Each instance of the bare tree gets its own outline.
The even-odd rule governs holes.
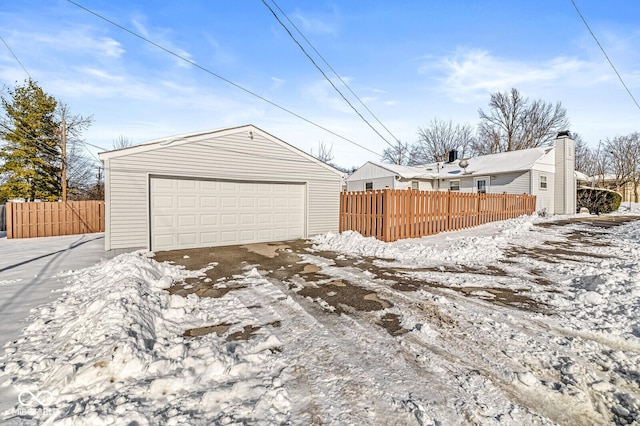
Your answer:
[[[327,146],[324,141],[320,141],[318,147],[318,155],[314,155],[317,159],[325,163],[330,164],[334,157],[332,153],[333,145]],[[310,154],[313,155],[313,149]]]
[[[399,140],[393,146],[385,149],[382,156],[381,161],[387,163],[401,165],[408,165],[409,159],[411,149],[408,143],[403,142]]]
[[[640,183],[640,135],[636,132],[625,136],[618,136],[611,139],[607,139],[605,143],[605,148],[610,157],[610,164],[612,173],[615,177],[614,183],[617,191],[622,190],[625,186],[630,184],[633,188],[635,201],[638,202],[638,186]]]
[[[482,155],[537,147],[549,144],[559,131],[568,129],[569,125],[565,109],[560,102],[554,104],[539,100],[531,101],[527,98],[522,96],[517,89],[512,88],[510,92],[498,92],[491,94],[488,113],[479,108],[480,120],[477,139],[473,145],[473,150],[478,154]]]
[[[409,164],[424,164],[433,162],[446,161],[449,151],[457,150],[461,157],[465,157],[469,152],[469,147],[473,144],[474,138],[472,127],[468,124],[454,124],[451,120],[445,121],[435,118],[426,127],[418,128],[418,141],[412,146],[410,155]]]
[[[584,141],[578,133],[572,132],[572,136],[575,143],[575,170],[579,171],[590,176],[594,174],[593,171],[594,166],[593,162],[594,158],[594,154],[587,144]]]
[[[118,136],[115,140],[114,140],[112,145],[114,150],[121,149],[133,146],[134,144],[133,140],[132,140],[127,137],[123,135]]]
[[[83,194],[87,192],[95,183],[95,177],[94,173],[99,165],[97,159],[93,158],[89,153],[81,134],[93,124],[93,116],[86,117],[81,115],[75,115],[71,113],[70,108],[66,103],[59,101],[55,111],[57,119],[60,121],[64,120],[66,124],[67,138],[66,156],[67,166],[67,182],[70,198],[83,198]]]

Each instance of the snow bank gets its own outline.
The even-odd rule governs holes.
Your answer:
[[[210,424],[259,419],[265,422],[282,422],[287,419],[288,397],[278,384],[279,362],[269,349],[280,344],[273,336],[259,336],[246,343],[229,343],[214,334],[193,338],[181,337],[186,329],[223,323],[234,324],[251,321],[245,307],[235,299],[201,299],[194,295],[185,298],[167,293],[164,289],[189,275],[186,271],[168,264],[160,264],[140,253],[122,255],[112,260],[68,276],[69,284],[61,298],[38,309],[21,339],[6,345],[7,354],[1,365],[6,377],[3,386],[14,385],[25,396],[51,395],[54,402],[39,410],[26,410],[23,403],[5,415],[9,418],[18,417],[65,425],[78,424]]]
[[[354,231],[346,231],[339,234],[330,233],[317,236],[312,239],[314,249],[333,251],[360,256],[367,256],[395,260],[401,262],[410,262],[415,266],[425,266],[432,263],[447,262],[470,263],[485,263],[499,259],[503,256],[503,248],[505,244],[525,234],[539,219],[536,215],[532,215],[484,225],[473,229],[475,235],[463,236],[465,232],[445,233],[420,239],[402,240],[390,243],[385,243],[373,237],[365,237]],[[482,235],[488,231],[488,235]]]

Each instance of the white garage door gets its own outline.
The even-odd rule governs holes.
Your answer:
[[[305,236],[305,184],[240,182],[151,177],[150,185],[151,250],[165,250],[276,241],[301,238]]]

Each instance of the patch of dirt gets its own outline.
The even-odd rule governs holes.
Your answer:
[[[261,329],[261,327],[256,327],[252,325],[249,325],[244,327],[242,331],[235,332],[228,335],[226,339],[228,341],[245,341],[249,340],[254,337],[257,331]]]
[[[381,319],[378,324],[384,328],[389,334],[393,336],[397,336],[408,333],[408,330],[401,326],[399,316],[393,313],[386,313]]]
[[[366,289],[341,280],[336,280],[321,284],[315,284],[303,287],[297,293],[298,295],[310,298],[313,300],[321,299],[334,308],[332,312],[340,314],[346,312],[361,311],[376,311],[385,309],[393,306],[389,301],[380,298],[377,294],[369,289]]]
[[[231,325],[227,323],[222,323],[222,324],[200,327],[192,329],[189,329],[184,332],[183,336],[188,337],[197,337],[213,333],[215,333],[220,336],[227,332]]]
[[[168,262],[183,266],[190,270],[199,270],[206,267],[208,268],[202,277],[188,279],[184,282],[173,286],[169,289],[170,293],[185,296],[192,293],[205,297],[221,297],[231,291],[243,287],[239,285],[233,285],[234,276],[243,275],[247,269],[255,266],[262,270],[269,271],[269,276],[281,280],[302,272],[308,264],[300,263],[302,258],[293,251],[301,251],[311,246],[303,241],[298,240],[287,242],[267,243],[237,246],[227,246],[157,252],[154,259],[159,262]],[[219,281],[225,281],[225,287],[216,286]]]
[[[540,307],[540,303],[520,293],[528,290],[524,289],[506,289],[486,287],[477,287],[469,286],[458,289],[463,293],[470,294],[480,299],[488,301],[501,306],[518,306],[524,309],[535,312],[539,312]],[[489,292],[490,296],[485,294]]]

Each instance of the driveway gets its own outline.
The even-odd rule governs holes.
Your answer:
[[[297,241],[156,253],[156,259],[203,271],[202,276],[172,286],[171,293],[240,302],[254,321],[241,329],[227,322],[186,331],[186,337],[214,333],[231,344],[263,335],[274,335],[281,344],[272,350],[288,361],[283,377],[287,379],[292,415],[300,424],[323,424],[329,419],[340,421],[412,423],[408,418],[387,417],[399,409],[408,412],[418,424],[428,424],[430,419],[447,418],[478,424],[552,423],[577,425],[633,422],[640,413],[640,395],[634,387],[640,355],[640,332],[635,317],[634,280],[625,287],[626,271],[604,276],[599,270],[636,271],[635,252],[628,253],[617,227],[639,217],[583,217],[564,221],[543,222],[513,238],[478,247],[478,261],[456,261],[456,247],[446,248],[450,260],[406,262],[395,259],[361,256],[344,248],[341,253],[320,250],[309,242]],[[500,253],[487,262],[482,251],[494,245]],[[464,250],[487,241],[469,237]],[[266,281],[250,280],[259,273]],[[631,336],[623,341],[617,335]]]
[[[510,286],[480,287],[472,285],[450,286],[451,277],[489,276],[497,279],[519,276],[539,286],[544,291],[552,293],[559,291],[554,287],[554,277],[547,276],[534,266],[533,260],[549,263],[595,261],[608,257],[604,254],[586,252],[585,247],[603,246],[600,238],[605,230],[640,218],[633,216],[611,216],[605,217],[576,218],[539,224],[539,227],[562,227],[575,224],[582,225],[581,229],[569,231],[564,241],[548,241],[544,247],[513,246],[499,264],[477,265],[451,263],[430,267],[385,266],[386,260],[373,257],[348,256],[334,252],[314,250],[312,242],[304,240],[158,252],[154,260],[171,262],[193,270],[207,269],[199,279],[191,279],[170,288],[169,292],[185,296],[194,293],[202,297],[219,297],[243,287],[233,285],[233,277],[243,277],[249,269],[255,268],[282,291],[293,297],[316,302],[318,306],[309,305],[310,309],[337,314],[346,313],[358,316],[358,312],[382,311],[392,307],[397,298],[404,299],[407,295],[422,289],[432,292],[453,291],[462,296],[483,300],[493,304],[531,312],[544,313],[548,311],[547,306],[531,296],[530,291],[519,291]],[[389,314],[380,325],[392,334],[405,332],[398,324],[397,315]],[[367,282],[383,284],[383,291],[374,291],[371,285],[363,285],[363,275]],[[430,274],[441,278],[426,280],[418,277]]]

